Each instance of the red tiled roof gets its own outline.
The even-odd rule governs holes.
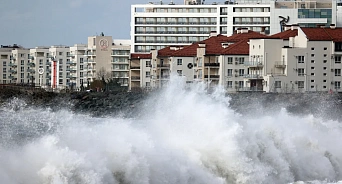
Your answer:
[[[310,41],[330,41],[341,42],[342,40],[342,28],[338,28],[332,29],[329,27],[323,28],[319,28],[319,27],[317,28],[301,28],[307,37]]]
[[[287,40],[291,37],[294,37],[298,35],[298,31],[297,29],[291,30],[291,29],[289,30],[275,34],[270,36],[269,38],[275,38]]]
[[[136,53],[131,53],[131,59],[152,59],[152,54],[148,54]]]
[[[158,50],[158,55],[159,57],[163,57],[172,56],[173,54],[174,53],[179,50],[180,47],[188,47],[186,46],[170,46],[166,47],[162,49]],[[178,50],[175,50],[171,48],[174,47],[178,47]]]
[[[248,31],[248,33],[243,33],[235,34],[229,37],[222,35],[213,36],[207,39],[200,42],[193,43],[192,45],[187,46],[182,49],[178,50],[170,50],[170,47],[169,47],[159,50],[158,55],[159,56],[165,56],[192,57],[196,57],[197,55],[197,48],[199,47],[199,43],[207,45],[206,46],[206,55],[215,55],[222,54],[223,50],[222,43],[234,43],[251,38],[268,38],[268,36],[252,31]]]
[[[223,55],[249,55],[249,48],[248,39],[245,39],[238,42],[228,46],[228,47],[222,50],[221,53]]]

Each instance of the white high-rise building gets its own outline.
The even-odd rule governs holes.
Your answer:
[[[336,16],[340,13],[337,10],[342,7],[342,3],[336,2],[336,0],[318,0],[314,1],[310,0],[245,0],[225,1],[209,4],[202,3],[205,1],[197,0],[185,0],[183,4],[178,4],[171,2],[152,3],[141,5],[131,5],[131,52],[148,52],[152,49],[160,49],[172,45],[188,45],[192,43],[206,39],[211,31],[215,31],[220,34],[228,35],[232,35],[234,31],[239,28],[247,28],[254,31],[264,32],[267,34],[274,34],[280,32],[285,24],[299,24],[306,27],[314,27],[319,24],[342,26],[342,16]]]

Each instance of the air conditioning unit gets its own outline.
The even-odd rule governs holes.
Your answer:
[[[238,69],[235,69],[235,72],[238,72]]]
[[[295,81],[295,84],[298,84],[298,81]]]
[[[236,62],[235,62],[236,65],[240,63]]]
[[[238,81],[235,81],[235,84],[238,84]]]
[[[236,74],[235,73],[235,77],[238,77],[240,75]]]
[[[331,84],[334,84],[334,81],[331,81]]]
[[[331,69],[331,72],[334,72],[334,69]]]

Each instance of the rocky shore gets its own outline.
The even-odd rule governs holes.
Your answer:
[[[23,99],[28,106],[33,107],[51,108],[53,110],[57,110],[62,108],[71,110],[75,112],[89,114],[93,116],[110,116],[121,115],[127,117],[131,117],[136,114],[137,110],[144,105],[144,100],[151,94],[142,92],[98,92],[91,93],[87,92],[67,93],[57,93],[42,91],[29,91],[13,89],[0,89],[0,106],[7,103],[14,98]],[[229,103],[231,108],[237,112],[247,116],[253,116],[262,114],[267,115],[271,115],[274,111],[278,111],[282,108],[285,108],[289,113],[297,115],[306,114],[312,114],[324,118],[342,120],[342,95],[338,94],[319,93],[291,94],[256,93],[239,93],[235,94],[229,94],[230,99]]]

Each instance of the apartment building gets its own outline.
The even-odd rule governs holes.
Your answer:
[[[342,3],[335,0],[310,1],[308,0],[279,0],[275,1],[271,0],[245,0],[225,1],[207,4],[200,0],[194,1],[185,0],[184,4],[180,4],[163,2],[140,5],[131,5],[131,52],[150,52],[151,49],[159,50],[165,47],[173,45],[189,45],[195,42],[207,39],[210,32],[215,31],[220,34],[227,35],[232,35],[234,31],[239,28],[247,28],[254,31],[264,32],[267,34],[274,34],[283,30],[284,25],[289,24],[299,24],[304,27],[315,27],[316,24],[321,24],[342,26],[342,16],[336,16],[341,14],[342,10]]]
[[[1,70],[0,77],[1,83],[33,83],[44,88],[49,88],[61,90],[65,88],[79,90],[81,86],[86,87],[95,79],[101,79],[105,76],[105,79],[116,78],[121,85],[127,87],[129,83],[129,66],[130,40],[113,40],[111,36],[105,36],[102,34],[99,36],[93,36],[88,38],[88,44],[76,44],[72,47],[59,45],[47,47],[37,47],[30,49],[25,49],[16,45],[12,46],[3,46],[0,48],[1,62]]]
[[[129,82],[129,67],[130,47],[130,40],[113,40],[113,43],[111,48],[112,50],[112,55],[111,53],[112,59],[111,65],[112,63],[111,72],[111,76],[116,79],[117,79],[121,86],[127,86],[128,88]]]
[[[342,39],[341,34],[342,28],[337,28],[333,25],[329,27],[302,28],[296,25],[286,28],[286,31],[272,36],[275,39],[250,39],[250,55],[264,58],[265,67],[260,70],[263,81],[263,90],[267,92],[311,92],[322,91],[341,92],[341,83],[342,79],[341,75]]]
[[[208,39],[188,46],[173,46],[167,47],[158,51],[151,50],[151,60],[152,68],[147,68],[143,70],[150,70],[151,75],[149,83],[153,89],[162,87],[166,84],[173,73],[183,76],[187,83],[200,82],[205,81],[209,88],[219,85],[223,86],[227,92],[249,92],[253,91],[266,92],[289,93],[315,92],[320,91],[341,92],[342,48],[342,38],[341,36],[342,28],[338,28],[334,25],[327,27],[323,25],[315,28],[302,28],[297,25],[285,26],[285,31],[269,36],[251,31],[247,29],[239,29],[231,36],[215,35],[213,32]],[[138,80],[134,82],[136,86],[145,86]],[[137,72],[142,70],[136,68]]]
[[[10,46],[1,46],[0,50],[1,64],[0,72],[1,78],[0,83],[6,84],[7,83],[24,83],[30,79],[25,76],[25,71],[29,66],[28,62],[29,54],[29,50],[27,49],[22,48],[22,47],[15,44],[16,45]]]
[[[152,58],[152,54],[147,54],[141,53],[135,54],[137,53],[134,53],[130,54],[130,59],[129,86],[129,90],[136,90],[147,89],[147,90],[152,88],[151,81],[155,76],[151,75],[152,64],[151,63]]]

